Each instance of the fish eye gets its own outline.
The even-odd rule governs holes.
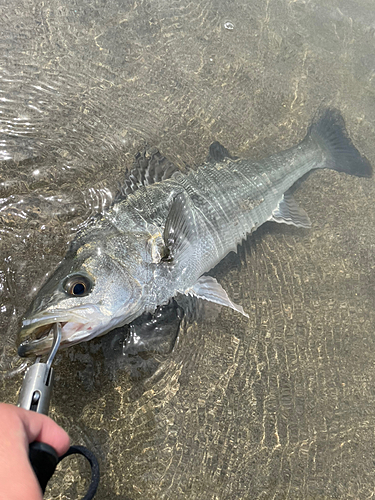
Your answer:
[[[85,296],[89,294],[92,288],[92,284],[90,280],[86,276],[80,275],[74,275],[76,276],[71,276],[66,279],[63,286],[64,290],[68,295],[77,297],[81,297]]]

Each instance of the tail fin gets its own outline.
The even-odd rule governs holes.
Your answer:
[[[327,163],[325,167],[349,174],[361,177],[371,177],[372,173],[372,168],[368,160],[363,156],[360,153],[353,144],[347,133],[344,120],[339,111],[332,109],[327,109],[318,120],[311,125],[306,138],[310,138],[322,148],[327,155]]]

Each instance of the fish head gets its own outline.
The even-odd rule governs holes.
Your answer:
[[[125,258],[124,262],[107,249],[110,240],[99,245],[87,243],[75,251],[70,251],[47,281],[41,288],[25,314],[19,334],[19,347],[18,352],[20,356],[41,355],[48,353],[52,346],[53,340],[52,325],[58,322],[62,325],[61,347],[67,347],[104,334],[115,328],[129,323],[143,312],[142,307],[144,294],[143,287],[134,276],[135,274]]]

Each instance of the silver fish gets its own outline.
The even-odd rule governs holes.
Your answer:
[[[104,334],[115,328],[129,323],[145,312],[151,312],[180,294],[193,296],[227,306],[247,316],[242,307],[232,302],[225,291],[215,279],[205,274],[219,262],[249,234],[268,220],[300,227],[310,227],[308,215],[295,202],[290,191],[295,182],[313,169],[328,168],[364,177],[371,177],[372,169],[367,159],[362,156],[349,139],[342,116],[335,110],[327,110],[310,127],[304,140],[297,145],[263,160],[233,159],[219,150],[215,160],[208,161],[197,170],[186,174],[177,171],[169,178],[139,188],[127,196],[116,200],[108,211],[100,215],[75,237],[66,256],[39,292],[25,315],[20,332],[19,354],[23,356],[48,352],[52,343],[51,326],[58,321],[63,324],[61,345],[69,346]]]

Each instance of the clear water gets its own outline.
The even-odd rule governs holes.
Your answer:
[[[154,146],[179,167],[198,164],[206,157],[209,144],[218,139],[236,156],[264,157],[300,141],[316,109],[329,104],[341,109],[355,144],[375,165],[375,76],[373,2],[364,0],[338,2],[277,0],[172,2],[156,1],[32,2],[2,2],[0,54],[0,322],[0,400],[16,403],[24,365],[17,359],[15,341],[16,326],[37,288],[62,257],[75,231],[89,216],[109,205],[134,157],[145,145]],[[240,248],[239,255],[230,254],[214,272],[229,294],[251,314],[249,320],[223,308],[215,318],[183,327],[174,350],[145,360],[146,371],[137,379],[128,368],[129,360],[122,355],[121,336],[112,335],[62,352],[55,361],[56,379],[50,415],[70,433],[73,442],[93,448],[101,460],[102,476],[98,499],[357,499],[371,498],[375,488],[373,469],[375,413],[374,264],[375,240],[374,181],[326,171],[312,174],[295,195],[314,223],[310,231],[266,224]],[[46,498],[75,499],[85,490],[86,464],[72,461],[51,482]]]

